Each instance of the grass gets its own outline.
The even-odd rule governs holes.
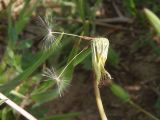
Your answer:
[[[12,1],[9,3],[6,11],[7,15],[7,35],[3,37],[6,38],[3,56],[2,55],[0,66],[0,105],[7,104],[11,107],[5,106],[0,110],[0,119],[4,120],[19,119],[21,118],[20,114],[29,119],[52,120],[61,120],[70,119],[81,114],[76,112],[58,115],[47,116],[47,111],[43,111],[43,105],[48,102],[54,100],[60,96],[70,84],[74,75],[74,71],[79,64],[85,64],[83,63],[93,64],[93,73],[94,79],[95,97],[100,115],[102,120],[107,120],[110,110],[107,114],[103,107],[103,103],[101,99],[100,91],[98,86],[102,79],[107,81],[107,86],[115,96],[123,102],[126,102],[145,114],[145,115],[154,120],[160,120],[157,117],[138,105],[132,100],[131,95],[111,78],[109,73],[106,71],[105,67],[106,59],[111,68],[118,69],[121,61],[119,53],[107,44],[105,44],[108,40],[102,36],[102,37],[96,35],[96,23],[95,23],[97,12],[102,4],[104,4],[102,0],[98,0],[91,5],[90,2],[84,0],[70,1],[62,0],[59,2],[54,2],[59,6],[61,14],[50,9],[46,7],[48,11],[44,14],[51,15],[54,13],[55,18],[61,15],[68,17],[65,22],[71,22],[73,23],[57,25],[59,23],[50,23],[55,25],[53,31],[48,22],[50,21],[41,21],[41,29],[37,28],[36,31],[40,31],[40,35],[44,39],[40,41],[46,46],[39,48],[35,45],[33,40],[29,38],[24,39],[23,35],[25,35],[25,30],[33,15],[38,8],[43,6],[42,1],[35,0],[31,5],[32,1],[26,0],[23,7],[19,12],[18,17],[13,20],[12,10],[14,2]],[[160,22],[158,17],[151,11],[145,8],[143,13],[148,17],[143,19],[148,19],[158,35],[160,31],[158,26]],[[125,0],[123,3],[131,17],[136,17],[138,9],[136,8],[139,4],[133,0]],[[156,43],[152,42],[153,49],[159,50]],[[100,44],[95,42],[97,40],[103,39],[105,42]],[[42,76],[43,72],[47,67],[48,69],[45,76]],[[92,55],[92,60],[87,58]],[[40,111],[36,112],[34,111],[38,108]],[[56,71],[49,70],[49,68],[52,68]],[[68,21],[71,17],[72,21]],[[102,24],[106,26],[104,21]],[[59,32],[61,31],[67,31],[65,32]],[[38,48],[37,50],[32,48]],[[13,109],[17,111],[15,113]],[[86,68],[88,69],[89,64]],[[75,23],[73,22],[75,18]]]

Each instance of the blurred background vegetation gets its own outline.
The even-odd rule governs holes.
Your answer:
[[[90,41],[84,41],[80,39],[65,36],[61,39],[59,35],[55,37],[61,40],[61,44],[52,51],[44,55],[41,46],[41,42],[43,39],[43,32],[42,34],[36,22],[38,15],[45,19],[45,16],[51,16],[53,19],[53,30],[75,34],[96,37],[100,36],[109,38],[110,44],[109,53],[106,66],[107,70],[112,76],[114,81],[125,89],[130,95],[132,100],[143,107],[147,111],[160,119],[160,21],[158,17],[160,16],[160,0],[72,0],[1,0],[0,3],[0,92],[7,96],[13,101],[40,120],[99,120],[100,118],[97,110],[93,91],[92,74],[91,52],[90,48],[84,51],[66,68],[65,76],[70,84],[62,97],[58,95],[54,81],[43,81],[46,79],[41,75],[44,68],[53,66],[58,71],[62,69],[75,55],[79,53],[78,51],[89,45]],[[136,109],[126,102],[124,102],[116,98],[105,83],[100,88],[102,95],[102,100],[109,120],[151,120],[151,118],[147,116],[137,109]],[[15,111],[1,100],[0,103],[0,120],[23,120],[25,118]]]

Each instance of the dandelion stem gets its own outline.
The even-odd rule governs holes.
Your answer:
[[[64,68],[61,72],[59,76],[57,77],[60,78],[61,76],[67,68],[73,61],[73,60],[85,50],[87,49],[85,48],[82,50],[72,58],[69,62]]]
[[[53,34],[62,34],[66,35],[80,38],[86,40],[92,40],[94,38],[92,37],[85,36],[81,36],[74,34],[67,33],[61,32],[50,32]]]
[[[97,84],[97,80],[94,80],[94,87],[96,99],[97,104],[100,116],[102,120],[108,120],[104,110],[103,105],[101,98],[100,91]]]
[[[1,93],[0,94],[0,99],[5,100],[5,103],[9,105],[11,107],[17,111],[29,120],[38,120],[36,118],[22,108],[12,101],[7,97]]]

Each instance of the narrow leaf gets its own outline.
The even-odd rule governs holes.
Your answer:
[[[150,10],[146,8],[145,7],[144,11],[148,19],[157,32],[158,34],[159,36],[160,34],[160,19]]]
[[[42,51],[42,55],[29,67],[25,70],[24,71],[24,72],[19,75],[12,80],[9,81],[4,85],[0,87],[0,91],[3,92],[8,92],[13,89],[22,81],[27,79],[39,66],[53,54],[55,49],[56,48],[58,43],[59,43],[63,36],[63,34],[58,38],[57,38],[55,42],[57,43],[55,45],[54,43],[50,49],[46,51]]]

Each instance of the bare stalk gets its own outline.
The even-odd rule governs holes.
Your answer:
[[[7,104],[15,110],[21,114],[26,118],[29,120],[39,120],[26,111],[19,106],[7,97],[1,93],[0,94],[0,99],[5,100],[6,105]]]
[[[76,59],[76,57],[80,55],[83,51],[87,49],[88,48],[85,48],[82,50],[71,59],[61,72],[59,76],[57,77],[60,78],[69,65]]]
[[[104,110],[101,98],[100,91],[98,87],[97,82],[98,81],[94,80],[94,88],[95,92],[94,90],[95,93],[97,105],[101,119],[104,120],[108,120]]]
[[[74,34],[66,33],[62,32],[58,32],[54,31],[56,32],[52,32],[52,34],[62,34],[66,35],[80,38],[86,40],[92,40],[94,38],[92,37],[85,36],[81,36]]]

